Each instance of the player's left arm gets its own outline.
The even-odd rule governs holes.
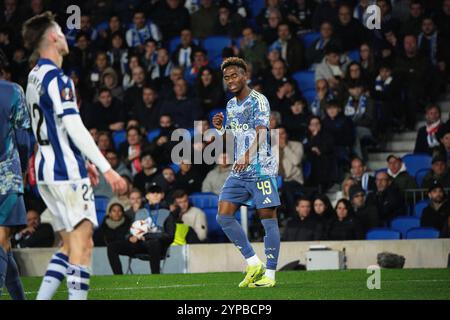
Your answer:
[[[256,154],[258,150],[258,146],[264,144],[267,138],[267,132],[269,129],[270,111],[270,107],[268,102],[266,98],[261,95],[261,97],[257,98],[257,102],[254,107],[254,111],[255,127],[256,133],[255,138],[249,147],[244,154],[244,156],[238,160],[234,166],[234,170],[237,172],[244,171],[250,163],[250,159]]]
[[[31,123],[29,113],[26,105],[26,101],[24,93],[22,88],[18,85],[14,84],[13,111],[12,120],[13,118],[13,125],[17,147],[19,153],[21,165],[22,172],[26,172],[29,158],[31,156],[32,148],[30,144],[31,127]]]

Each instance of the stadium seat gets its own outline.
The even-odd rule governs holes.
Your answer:
[[[307,160],[305,160],[304,162],[303,160],[302,167],[304,179],[306,181],[309,177],[311,174],[311,162]]]
[[[168,166],[171,168],[172,168],[176,175],[180,170],[180,166],[174,163],[172,163]]]
[[[169,44],[168,47],[170,54],[173,54],[176,48],[180,43],[180,36],[175,36],[169,40]]]
[[[314,100],[316,96],[316,93],[315,89],[313,90],[310,89],[303,92],[303,96],[306,100],[308,104],[311,104]]]
[[[208,114],[208,120],[211,127],[213,127],[212,120],[215,114],[222,112],[224,116],[224,122],[222,123],[226,123],[226,109],[222,108],[218,108],[211,110]]]
[[[96,196],[94,202],[95,200],[95,206],[96,210],[97,218],[99,225],[102,223],[106,214],[106,210],[109,202],[109,198],[104,196]]]
[[[393,219],[390,224],[391,229],[401,232],[402,238],[406,238],[406,234],[409,229],[415,228],[420,226],[420,219],[416,217],[406,216],[400,216]]]
[[[418,202],[417,202],[414,207],[414,216],[420,219],[421,219],[423,213],[423,209],[428,206],[430,201],[428,200],[422,200]]]
[[[407,154],[409,155],[405,155],[402,159],[407,169],[408,174],[414,177],[419,170],[429,168],[427,169],[431,169],[431,156],[427,154]]]
[[[297,83],[297,85],[301,92],[305,92],[309,90],[315,90],[315,76],[314,71],[299,71],[293,74],[294,79]]]
[[[98,32],[102,31],[106,31],[109,27],[109,23],[108,21],[105,21],[101,22],[95,26],[95,30]]]
[[[352,50],[347,53],[347,55],[351,61],[358,62],[360,61],[360,55],[359,50]]]
[[[126,141],[126,132],[125,130],[122,130],[118,131],[114,131],[112,135],[113,140],[116,150],[118,150],[121,144]]]
[[[218,195],[217,195],[213,193],[197,193],[189,195],[189,199],[193,206],[203,209],[208,208],[214,208],[218,206]]]
[[[277,178],[277,183],[278,189],[282,188],[283,183],[283,179],[281,175],[278,175]]]
[[[208,54],[208,58],[213,68],[219,68],[222,61],[222,52],[225,47],[230,47],[232,42],[231,38],[224,36],[211,36],[206,38],[203,42],[203,46]]]
[[[263,8],[265,8],[265,0],[251,0],[249,1],[245,1],[247,2],[248,10],[249,8],[251,18],[256,18]]]
[[[217,208],[206,208],[202,210],[205,212],[208,228],[208,233],[207,237],[209,242],[222,242],[226,241],[226,236],[223,232],[222,228],[221,227],[218,223],[216,219],[217,213]]]
[[[301,39],[305,48],[309,48],[313,43],[315,41],[320,38],[320,32],[310,32],[306,33],[301,36]]]
[[[416,183],[419,188],[421,187],[425,176],[427,175],[430,170],[430,168],[424,168],[419,170],[418,170],[415,175],[415,177]]]
[[[425,227],[416,227],[418,228],[413,228],[407,231],[406,235],[406,239],[438,239],[440,234],[439,231],[433,228]]]
[[[157,129],[155,129],[148,132],[147,137],[148,142],[152,142],[154,140],[159,136],[160,132],[161,132],[159,128]]]
[[[375,228],[370,230],[369,230],[367,234],[366,235],[366,240],[396,240],[400,239],[400,232],[386,228]]]

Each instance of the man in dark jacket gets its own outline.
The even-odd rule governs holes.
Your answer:
[[[376,177],[375,184],[376,182],[376,191],[370,194],[369,194],[367,202],[377,207],[380,219],[382,223],[387,223],[395,217],[404,214],[405,210],[403,198],[400,192],[396,186],[392,184],[392,178],[385,172],[379,172]]]
[[[373,205],[367,204],[366,199],[366,194],[360,185],[353,185],[349,191],[350,200],[352,204],[354,211],[355,217],[359,221],[365,235],[370,229],[380,226],[379,225],[379,220],[377,208]]]
[[[435,181],[430,187],[428,191],[428,195],[431,201],[429,205],[423,210],[423,214],[421,218],[421,227],[431,227],[436,229],[440,231],[440,238],[446,238],[450,237],[450,202],[446,198],[443,186],[438,182]]]
[[[442,184],[444,188],[450,188],[450,174],[449,169],[447,165],[447,160],[445,155],[439,155],[439,154],[432,159],[432,167],[430,171],[424,178],[422,184],[422,188],[428,188],[432,186],[435,181],[437,181]]]
[[[417,185],[414,177],[410,176],[407,171],[407,169],[401,158],[391,154],[386,158],[388,170],[388,175],[393,179],[393,183],[399,190],[403,195],[405,190],[410,189],[416,189]]]
[[[443,125],[441,121],[441,112],[440,107],[434,104],[431,104],[426,107],[425,112],[425,116],[426,124],[418,130],[417,136],[415,144],[414,153],[426,153],[432,155],[433,149],[439,146],[439,141],[437,137],[437,134],[441,126]]]
[[[142,89],[141,98],[140,102],[133,108],[132,112],[132,116],[140,121],[141,125],[143,125],[148,132],[154,129],[158,128],[159,120],[161,112],[161,104],[158,98],[158,94],[156,89],[151,86],[145,85]]]
[[[129,235],[128,239],[111,243],[107,247],[109,261],[114,274],[123,274],[122,267],[120,262],[119,255],[133,256],[136,254],[148,254],[150,261],[151,272],[154,274],[160,274],[160,260],[165,254],[168,248],[174,239],[176,224],[176,218],[169,210],[163,207],[161,203],[164,197],[164,193],[160,186],[152,186],[147,190],[146,197],[147,203],[144,207],[136,213],[134,221],[144,220],[149,226],[149,231],[141,235]]]
[[[296,201],[296,210],[297,216],[289,219],[286,226],[283,237],[283,241],[310,241],[321,240],[323,236],[323,227],[320,221],[316,216],[311,214],[311,201],[307,198],[302,197]]]
[[[53,229],[51,225],[47,223],[41,223],[40,214],[36,210],[30,209],[27,213],[27,227],[16,233],[13,240],[13,244],[18,248],[29,248],[48,247],[52,247],[54,240],[54,233]]]
[[[291,33],[289,24],[283,22],[278,25],[278,38],[271,46],[269,50],[278,50],[282,59],[286,62],[288,69],[291,73],[296,72],[304,66],[304,48],[301,42],[294,36]]]

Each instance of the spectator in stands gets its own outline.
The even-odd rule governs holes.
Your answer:
[[[126,40],[129,48],[134,48],[137,52],[144,53],[145,41],[151,38],[157,41],[161,41],[162,37],[161,32],[158,26],[151,21],[146,19],[146,15],[144,11],[136,10],[133,15],[133,23],[132,27],[127,30],[126,35]]]
[[[315,81],[317,82],[318,80],[325,79],[328,83],[331,90],[337,90],[339,86],[344,78],[346,69],[350,61],[346,55],[341,55],[339,48],[334,45],[330,45],[325,48],[325,56],[320,64],[316,67],[315,74]]]
[[[98,45],[102,50],[106,50],[110,44],[113,40],[114,35],[120,35],[121,39],[123,40],[123,44],[126,45],[126,42],[124,36],[125,32],[124,32],[121,20],[118,15],[113,14],[107,18],[108,20],[108,28],[98,31],[98,36],[97,41]]]
[[[157,58],[156,63],[150,72],[150,77],[156,86],[161,86],[161,82],[168,80],[173,65],[170,59],[169,53],[167,49],[162,47],[163,48],[158,48],[157,53]]]
[[[90,44],[90,40],[89,35],[83,32],[79,32],[76,37],[76,41],[74,47],[70,51],[65,63],[71,66],[78,66],[80,70],[80,75],[83,79],[87,76],[88,72],[92,65],[94,60],[94,53]]]
[[[320,118],[313,116],[309,119],[308,134],[304,146],[309,161],[311,161],[311,174],[309,183],[313,186],[320,186],[323,192],[329,189],[335,181],[336,177],[335,162],[335,156],[333,144],[333,138],[326,132],[322,128],[322,124]]]
[[[352,205],[349,200],[342,199],[337,202],[335,210],[337,215],[330,221],[328,228],[326,232],[326,240],[356,240],[363,239],[363,230],[358,220],[354,216]]]
[[[161,82],[159,87],[155,87],[158,91],[159,96],[162,101],[171,99],[174,96],[173,89],[175,82],[179,80],[184,78],[184,68],[175,66],[171,69],[170,74],[168,79],[166,78]]]
[[[173,195],[176,190],[176,181],[175,174],[174,170],[170,167],[166,167],[164,168],[163,168],[161,173],[155,177],[154,184],[155,184],[159,186],[163,189],[165,195],[165,199],[169,202],[172,202],[173,198]]]
[[[138,66],[132,69],[132,84],[125,92],[124,98],[124,102],[126,105],[128,112],[137,107],[141,99],[142,95],[143,88],[146,83],[146,77],[144,67]]]
[[[352,10],[350,5],[344,4],[340,4],[338,11],[338,20],[336,24],[335,31],[336,36],[340,39],[342,48],[345,51],[350,51],[359,48],[365,37],[365,30],[362,24],[356,19],[352,18]]]
[[[443,2],[442,0],[442,5],[441,10],[437,13],[436,18],[436,23],[438,27],[439,31],[445,39],[450,39],[450,0],[444,0]]]
[[[162,107],[163,112],[171,116],[176,127],[188,129],[194,127],[194,121],[199,119],[202,116],[203,112],[199,103],[198,99],[188,96],[188,86],[186,80],[182,79],[175,82],[174,91],[175,97],[170,100],[165,102]]]
[[[325,229],[326,229],[328,224],[334,216],[335,214],[328,196],[323,194],[324,195],[319,195],[315,197],[312,203],[313,205],[313,211],[314,215],[318,217],[321,221],[324,228]]]
[[[219,13],[215,20],[214,31],[214,35],[220,35],[227,36],[231,38],[238,38],[241,34],[243,28],[245,24],[243,17],[239,14],[231,11],[231,6],[228,2],[224,1],[219,4]]]
[[[367,21],[369,17],[369,12],[367,12],[367,10],[368,6],[372,4],[374,1],[370,0],[359,0],[355,6],[353,12],[353,17],[358,20],[361,24],[366,25],[367,25]]]
[[[431,76],[430,72],[432,69],[427,58],[419,54],[416,35],[406,35],[403,42],[404,50],[404,56],[398,56],[395,62],[396,69],[394,70],[399,76],[405,88],[404,92],[407,106],[406,110],[407,112],[406,116],[407,128],[410,130],[414,130],[416,119],[416,114],[420,109],[420,107],[424,100],[429,96],[431,91],[427,93],[429,87],[431,82]]]
[[[441,119],[441,111],[439,106],[435,104],[431,104],[426,107],[425,112],[425,116],[426,124],[418,130],[415,144],[414,153],[426,153],[432,155],[434,149],[439,146],[439,141],[436,136],[437,133],[442,124]]]
[[[263,87],[264,87],[264,91],[269,100],[275,99],[279,87],[284,84],[287,80],[291,80],[287,74],[287,68],[285,63],[282,59],[277,61],[273,62],[270,73],[265,79]]]
[[[326,79],[320,79],[315,81],[315,85],[316,91],[316,95],[314,99],[309,106],[309,110],[312,115],[322,118],[325,116],[325,112],[326,106],[328,101],[334,99],[334,94],[330,89],[328,83]]]
[[[215,167],[210,171],[208,173],[202,183],[202,192],[211,192],[219,195],[225,181],[228,177],[229,173],[231,172],[232,166],[226,153],[223,153],[218,156],[218,161]]]
[[[361,81],[355,80],[357,81],[351,81],[348,85],[348,90],[349,96],[344,111],[345,116],[352,120],[355,128],[355,140],[354,151],[357,156],[364,159],[367,159],[367,155],[365,151],[362,147],[362,140],[367,139],[374,140],[374,134],[373,134],[375,118],[375,107],[373,101],[365,91],[364,85]]]
[[[283,183],[282,185],[284,202],[289,212],[294,211],[295,205],[295,194],[300,192],[303,187],[304,181],[302,169],[302,163],[304,151],[303,146],[300,142],[290,140],[285,127],[279,125],[278,129],[279,141],[279,170],[278,174],[282,177]]]
[[[195,12],[191,16],[191,25],[193,36],[197,38],[203,39],[209,36],[213,35],[215,19],[218,14],[218,8],[213,0],[200,0],[200,8]]]
[[[338,18],[338,9],[339,1],[335,0],[327,0],[329,1],[324,1],[319,4],[316,8],[314,12],[312,20],[313,24],[313,29],[318,30],[319,30],[321,24],[325,21],[329,21],[333,23],[333,24],[337,22]]]
[[[20,26],[22,26],[23,18],[20,13],[17,0],[5,0],[2,9],[3,9],[0,13],[0,25],[8,27],[13,30],[15,34],[20,34]]]
[[[171,152],[174,145],[174,142],[171,141],[172,134],[175,129],[172,119],[169,114],[162,114],[159,119],[159,127],[160,133],[151,143],[148,150],[153,154],[156,162],[161,165],[167,164],[171,163]]]
[[[27,223],[26,227],[15,234],[12,241],[12,245],[17,248],[31,248],[48,247],[52,247],[54,243],[54,233],[53,229],[51,225],[47,223],[41,223],[40,215],[37,211],[33,209],[28,209],[26,217]]]
[[[107,56],[106,52],[102,51],[98,52],[97,52],[94,65],[89,74],[88,83],[89,83],[89,87],[93,89],[99,89],[101,84],[101,81],[103,73],[109,66],[108,56]]]
[[[267,51],[267,47],[266,43],[261,40],[255,33],[252,27],[245,27],[242,32],[242,38],[240,41],[240,51],[238,48],[238,53],[240,53],[245,61],[252,66],[253,74],[258,74],[266,68],[266,60],[265,56]]]
[[[101,86],[103,86],[109,89],[113,98],[115,98],[121,101],[123,101],[124,96],[124,92],[122,86],[119,85],[119,81],[118,76],[116,72],[112,67],[107,67],[102,74],[101,82]]]
[[[386,158],[387,164],[387,168],[388,168],[387,172],[389,176],[393,179],[393,183],[399,190],[404,195],[405,190],[412,189],[416,189],[417,185],[414,177],[410,176],[407,171],[407,169],[401,158],[391,154]]]
[[[368,204],[366,201],[366,194],[360,185],[354,185],[349,189],[351,205],[352,204],[355,217],[358,221],[365,235],[370,229],[375,228],[380,226],[378,212],[376,206]]]
[[[145,46],[144,53],[141,58],[141,63],[146,72],[150,72],[156,65],[157,61],[157,50],[158,46],[157,42],[153,39],[149,39],[145,41]]]
[[[112,97],[110,90],[106,88],[102,88],[99,92],[98,102],[93,105],[91,109],[87,110],[86,120],[88,127],[94,127],[102,131],[110,130],[113,131],[118,131],[123,130],[126,119],[126,114],[125,109],[119,100]]]
[[[365,42],[364,42],[360,45],[359,50],[360,64],[364,73],[370,78],[372,78],[376,76],[375,54],[374,53],[373,49],[369,43]]]
[[[111,67],[112,67],[119,73],[123,74],[125,70],[128,57],[128,50],[126,46],[126,42],[123,34],[119,32],[114,32],[111,37],[110,43],[107,47],[107,53]]]
[[[354,81],[359,81],[365,86],[368,88],[372,86],[372,79],[367,75],[365,71],[362,67],[360,63],[356,61],[352,61],[348,66],[346,72],[345,79],[346,83],[348,83]]]
[[[368,169],[365,163],[361,158],[356,157],[352,159],[351,163],[350,176],[356,183],[360,184],[363,189],[367,193],[371,192],[376,190],[375,178],[368,173]]]
[[[450,168],[450,124],[448,121],[443,127],[442,125],[438,132],[438,137],[441,143],[440,153],[447,156],[447,166],[449,166]]]
[[[268,23],[263,26],[261,32],[263,41],[268,45],[271,45],[277,39],[278,35],[278,26],[282,21],[282,15],[279,9],[273,8],[267,10],[268,15],[267,16],[267,21]]]
[[[186,191],[189,194],[196,192],[201,192],[202,177],[197,166],[193,165],[188,161],[183,161],[180,165],[180,171],[176,175],[175,180],[176,178],[176,185],[177,189],[181,189]]]
[[[314,241],[323,239],[323,226],[319,218],[312,214],[311,202],[308,198],[302,197],[296,201],[295,210],[295,215],[288,219],[282,239],[284,241]]]
[[[191,54],[200,47],[194,42],[192,35],[192,31],[188,28],[181,30],[180,37],[180,44],[176,47],[174,52],[172,55],[172,61],[175,66],[179,66],[183,68],[190,68],[192,64],[191,58]]]
[[[124,212],[124,215],[130,219],[130,221],[134,221],[135,216],[138,211],[143,208],[143,197],[142,193],[139,189],[135,188],[131,190],[129,198],[130,198],[130,202],[131,206],[128,210]]]
[[[197,48],[191,55],[192,64],[191,67],[186,69],[184,73],[184,78],[187,82],[188,80],[189,85],[193,85],[198,77],[201,68],[209,65],[209,62],[207,57],[207,53],[204,49],[200,48]]]
[[[283,22],[278,25],[278,36],[277,40],[272,43],[269,50],[278,50],[281,54],[281,58],[286,62],[288,70],[293,73],[297,71],[302,68],[305,64],[304,57],[304,49],[302,44],[296,37],[292,35],[289,24]]]
[[[106,210],[107,214],[104,219],[103,222],[99,222],[100,224],[99,228],[94,232],[94,240],[95,246],[106,246],[114,242],[119,241],[123,241],[126,237],[129,232],[132,220],[127,216],[125,215],[125,211],[123,205],[118,201],[113,201],[109,203]]]
[[[153,86],[145,85],[142,88],[141,100],[134,108],[132,111],[132,115],[139,120],[144,127],[146,131],[150,131],[158,128],[159,121],[159,117],[161,113],[161,103],[158,97],[158,92]]]
[[[285,110],[283,117],[284,118],[283,123],[291,140],[302,142],[306,138],[308,123],[309,114],[306,100],[302,99],[295,99],[291,104],[288,110]]]
[[[332,206],[336,208],[337,201],[341,199],[343,199],[350,200],[349,191],[351,187],[358,183],[351,177],[345,177],[341,185],[341,190],[339,190],[335,193],[333,198],[336,199],[332,201]]]
[[[429,188],[436,181],[443,185],[445,189],[446,188],[450,188],[450,174],[449,169],[447,165],[447,160],[445,155],[438,154],[433,157],[431,169],[424,178],[422,184],[421,188]]]
[[[421,0],[414,0],[410,2],[409,9],[409,16],[407,20],[403,23],[400,32],[402,35],[413,34],[417,36],[421,31],[421,27],[424,11],[423,5]]]
[[[375,80],[375,83],[371,91],[371,95],[375,101],[376,106],[381,110],[381,117],[379,120],[379,127],[382,132],[389,132],[391,127],[395,127],[398,132],[404,129],[404,124],[403,117],[405,113],[403,105],[401,102],[401,84],[398,77],[392,73],[392,68],[390,63],[386,61],[380,62],[378,74]]]
[[[288,112],[293,101],[298,101],[300,97],[300,93],[298,92],[296,82],[291,79],[284,78],[278,88],[276,94],[274,98],[271,102],[271,110],[279,111],[280,113],[285,114]]]
[[[334,35],[334,28],[331,22],[325,21],[320,25],[320,37],[316,40],[306,49],[305,53],[306,65],[315,68],[315,64],[319,64],[323,59],[325,55],[325,49],[327,45],[339,46],[340,44],[336,37]]]
[[[187,193],[183,190],[176,190],[173,195],[173,199],[174,201],[171,208],[178,207],[180,211],[181,220],[187,225],[193,228],[197,235],[200,241],[205,241],[207,237],[207,233],[208,231],[206,217],[205,213],[200,209],[196,207],[191,206],[189,202],[189,198]],[[174,211],[174,209],[171,210]]]
[[[403,197],[399,190],[396,186],[392,184],[392,178],[385,172],[378,172],[376,176],[376,190],[368,195],[367,203],[376,206],[378,211],[380,220],[383,224],[387,223],[397,216],[404,215],[405,213],[405,208],[404,204]]]
[[[107,151],[108,150],[113,148],[113,144],[110,133],[107,131],[101,131],[97,133],[97,145],[102,154],[105,155]]]
[[[136,54],[130,54],[128,57],[128,62],[127,66],[124,71],[122,82],[122,85],[124,89],[125,90],[132,86],[134,84],[132,78],[132,70],[140,65],[141,67],[140,56]]]
[[[444,190],[444,186],[436,181],[428,187],[428,195],[430,199],[430,203],[423,211],[421,218],[421,227],[430,227],[434,228],[440,232],[440,238],[446,238],[450,237],[450,203],[447,198]]]
[[[222,84],[217,78],[217,76],[213,69],[207,66],[201,68],[198,74],[197,87],[197,97],[199,98],[203,112],[206,114],[212,110],[216,108],[221,107],[225,104],[225,96]]]
[[[155,6],[155,10],[152,12],[152,16],[155,22],[158,26],[162,33],[163,39],[170,39],[180,34],[181,30],[189,28],[190,24],[190,19],[189,12],[184,6],[184,1],[178,0],[166,0],[157,2]]]
[[[80,27],[78,28],[71,28],[73,29],[68,28],[65,35],[69,46],[71,47],[75,44],[75,40],[77,35],[79,32],[83,32],[89,35],[90,39],[92,42],[96,41],[97,37],[98,37],[98,33],[95,28],[92,27],[91,18],[91,16],[85,13],[83,13],[80,17]]]
[[[127,239],[110,243],[107,247],[108,257],[112,270],[114,274],[123,274],[122,267],[120,262],[119,255],[133,256],[137,254],[148,254],[150,261],[150,267],[153,274],[160,274],[160,263],[161,257],[163,257],[174,238],[176,221],[173,214],[167,209],[160,206],[161,202],[164,197],[164,193],[159,186],[154,186],[149,188],[146,194],[147,205],[136,213],[134,221],[145,220],[149,225],[150,231],[141,236],[128,235]]]
[[[133,176],[142,171],[140,160],[140,155],[144,150],[147,144],[145,138],[142,137],[139,127],[133,126],[126,129],[126,141],[121,144],[119,148],[119,154],[122,160],[129,169],[130,169]]]
[[[108,161],[113,169],[120,175],[122,176],[126,176],[129,178],[133,177],[132,176],[130,171],[126,166],[120,159],[117,152],[112,149],[108,149],[105,155],[105,156]]]
[[[291,1],[287,4],[287,19],[292,26],[294,34],[299,34],[304,31],[312,29],[312,17],[316,6],[317,6],[316,2],[307,0],[297,0]]]
[[[133,185],[143,193],[144,193],[146,189],[154,183],[156,178],[160,173],[154,160],[152,156],[149,152],[142,152],[139,157],[141,169],[143,170],[134,176]]]

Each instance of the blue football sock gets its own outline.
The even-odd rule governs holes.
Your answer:
[[[12,252],[8,252],[7,257],[8,255],[8,264],[6,276],[5,285],[10,295],[13,300],[24,300],[26,299],[22,284],[20,278],[18,268],[14,258]]]
[[[262,219],[261,221],[265,230],[264,244],[266,257],[267,257],[267,269],[276,270],[280,248],[280,235],[279,231],[278,222],[276,218],[270,219]]]
[[[236,247],[240,250],[241,254],[247,259],[255,255],[255,253],[250,243],[241,226],[237,221],[234,216],[218,214],[216,218],[218,223],[222,228],[224,232],[232,243],[234,243]]]
[[[5,281],[7,270],[8,262],[8,258],[7,254],[1,246],[0,248],[0,296],[2,292],[2,291]]]

